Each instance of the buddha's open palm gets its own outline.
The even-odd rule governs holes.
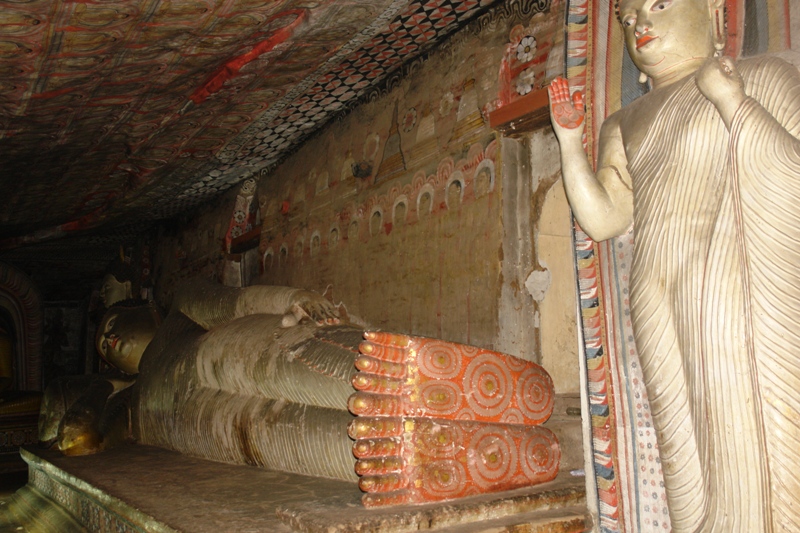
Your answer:
[[[580,141],[583,131],[583,125],[585,114],[583,95],[580,91],[576,91],[574,95],[570,95],[569,83],[566,79],[559,77],[552,81],[548,88],[550,103],[551,120],[557,137],[562,143],[568,138],[575,137]]]

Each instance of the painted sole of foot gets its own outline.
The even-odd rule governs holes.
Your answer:
[[[354,414],[362,416],[387,416],[428,417],[447,420],[470,420],[508,424],[537,425],[546,421],[552,413],[555,398],[552,379],[541,366],[506,354],[439,340],[386,333],[367,332],[355,365],[360,370],[353,376],[353,385],[357,392],[349,399],[349,409]]]
[[[558,442],[554,434],[546,428],[455,420],[401,417],[360,417],[352,422],[348,432],[356,441],[353,450],[357,458],[356,471],[361,477],[359,486],[366,493],[361,500],[366,507],[444,501],[484,493],[502,491],[551,481],[557,475],[561,455]]]

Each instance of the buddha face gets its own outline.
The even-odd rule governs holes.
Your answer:
[[[131,298],[131,281],[120,282],[111,274],[107,274],[103,279],[100,291],[100,295],[106,308],[109,308],[116,303],[123,300]]]
[[[104,359],[117,368],[129,374],[137,374],[139,370],[139,364],[144,351],[152,340],[160,323],[160,318],[155,308],[151,305],[144,305],[137,307],[112,307],[105,315],[99,327],[96,342],[97,350]]]
[[[715,51],[712,35],[711,6],[708,0],[620,0],[619,13],[629,54],[639,70],[653,79],[656,84],[663,80],[675,81],[695,71],[708,58],[713,56]]]

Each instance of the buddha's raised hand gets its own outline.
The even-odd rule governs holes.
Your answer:
[[[696,81],[698,88],[704,96],[716,106],[725,124],[729,127],[733,116],[746,97],[743,81],[733,60],[727,57],[720,58],[709,58],[696,74]]]
[[[568,138],[576,137],[580,141],[583,131],[583,124],[585,116],[585,112],[582,92],[577,91],[571,96],[568,80],[558,77],[552,81],[548,88],[548,92],[550,103],[551,120],[557,137],[562,143]]]

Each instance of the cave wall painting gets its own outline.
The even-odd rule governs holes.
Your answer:
[[[540,212],[559,186],[557,159],[513,158],[503,162],[503,139],[488,126],[487,113],[503,104],[504,70],[510,47],[516,49],[533,28],[544,28],[536,37],[540,52],[532,56],[544,72],[549,60],[540,50],[551,48],[564,16],[562,3],[527,2],[522,12],[502,11],[461,31],[452,41],[413,66],[392,87],[339,120],[334,121],[271,172],[258,175],[256,194],[262,231],[258,248],[261,264],[260,282],[309,288],[321,292],[373,327],[493,348],[501,348],[501,313],[517,315],[510,322],[517,328],[539,328],[538,307],[525,284],[525,276],[542,268],[536,256],[551,253],[530,244],[531,253],[524,257],[520,280],[504,276],[503,261],[520,261],[520,257],[504,257],[504,224],[519,224],[503,214],[504,193],[513,195],[518,186],[506,180],[527,180],[531,197],[519,201],[528,207],[521,223],[529,241],[535,237],[537,224],[552,225],[552,220],[541,221]],[[163,302],[178,279],[198,273],[219,278],[226,232],[232,227],[231,210],[238,198],[234,189],[213,206],[207,206],[194,217],[162,232],[156,269]],[[539,340],[518,349],[516,355],[541,360]],[[505,293],[533,302],[530,306],[500,305]],[[574,321],[562,331],[551,333],[575,344]],[[571,268],[556,282],[575,292]],[[564,207],[554,218],[561,218],[569,241],[569,214]],[[574,373],[561,381],[563,388],[578,390]],[[572,261],[569,247],[558,246],[568,266]],[[574,361],[568,372],[577,372],[577,356],[566,352],[563,357]],[[573,299],[560,306],[574,313]],[[504,171],[504,165],[521,166],[511,173]],[[540,13],[541,4],[551,8]]]
[[[263,255],[264,279],[270,283],[310,286],[329,291],[331,298],[345,303],[350,311],[373,325],[491,347],[497,344],[503,233],[501,206],[502,166],[497,135],[485,124],[485,112],[497,106],[503,84],[501,75],[510,41],[515,50],[533,28],[544,28],[537,39],[549,48],[559,25],[557,9],[516,24],[509,23],[463,38],[460,43],[438,52],[389,94],[356,110],[342,122],[332,124],[321,136],[311,141],[259,185],[263,227],[260,250]],[[547,56],[533,52],[530,59],[542,64],[540,78],[544,78]]]

